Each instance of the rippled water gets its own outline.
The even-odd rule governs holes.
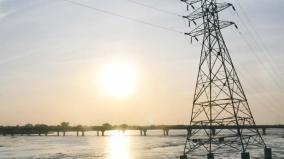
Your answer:
[[[104,136],[97,137],[94,132],[87,132],[85,137],[78,137],[72,133],[68,133],[66,137],[51,135],[46,137],[44,136],[17,136],[13,137],[7,136],[0,136],[0,159],[7,159],[13,158],[18,159],[75,159],[80,158],[89,159],[93,158],[98,159],[174,159],[179,158],[179,156],[182,152],[185,140],[185,131],[170,131],[170,136],[166,137],[162,136],[162,131],[148,131],[149,136],[143,137],[139,136],[139,132],[135,131],[128,131],[127,135],[123,135],[119,132],[113,131]],[[284,159],[284,130],[267,130],[268,135],[264,137],[264,138],[270,148],[271,146],[273,150],[273,159]],[[223,154],[220,156],[216,156],[217,159],[236,159],[240,158],[240,154],[232,154],[228,152],[227,154]],[[256,159],[259,158],[263,158],[263,149],[259,150],[252,150],[250,151],[252,158]],[[204,157],[198,157],[195,159],[202,158],[206,158]]]

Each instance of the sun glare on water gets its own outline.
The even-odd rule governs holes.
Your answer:
[[[109,95],[116,98],[124,98],[129,96],[133,94],[134,92],[137,80],[137,71],[134,66],[133,64],[126,62],[119,62],[115,61],[117,62],[112,62],[104,66],[102,70],[100,82],[100,86],[103,92],[107,95]]]
[[[110,159],[130,159],[132,158],[131,155],[129,148],[130,141],[129,140],[128,136],[123,135],[121,132],[117,131],[113,131],[112,134],[109,139],[109,147]]]

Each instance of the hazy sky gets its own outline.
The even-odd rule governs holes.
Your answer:
[[[101,124],[105,122],[116,124],[184,124],[189,123],[194,89],[200,52],[200,45],[196,43],[190,44],[184,35],[109,15],[59,0],[0,0],[0,125],[15,124],[36,123],[57,124],[63,121],[68,121],[74,124]],[[222,14],[222,18],[234,21],[238,24],[241,34],[234,28],[224,29],[224,35],[257,123],[261,124],[272,123],[284,123],[284,76],[283,72],[284,64],[284,9],[284,0],[229,0],[234,3],[239,15],[232,11],[226,11]],[[181,31],[188,31],[187,27],[182,18],[140,6],[127,0],[73,0],[98,8],[166,27]],[[137,71],[138,77],[134,94],[124,99],[118,99],[104,95],[100,92],[97,83],[102,67],[111,61],[129,61]],[[135,0],[146,4],[180,14],[185,14],[185,7],[177,0]]]

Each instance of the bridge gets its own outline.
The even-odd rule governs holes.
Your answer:
[[[77,136],[85,136],[85,132],[93,131],[97,132],[97,136],[105,136],[106,131],[118,130],[124,133],[129,130],[135,130],[139,131],[141,136],[147,136],[147,132],[151,130],[161,130],[163,136],[169,136],[170,130],[183,130],[190,131],[194,129],[210,129],[210,126],[199,126],[177,125],[162,125],[140,126],[127,126],[129,125],[111,126],[110,124],[106,124],[101,126],[64,126],[60,125],[56,126],[49,126],[41,124],[42,125],[38,125],[32,126],[34,125],[18,126],[0,126],[0,132],[3,136],[10,135],[12,136],[17,135],[36,135],[40,136],[44,135],[47,136],[55,133],[59,137],[61,133],[63,137],[69,132],[76,132]],[[261,130],[263,135],[266,135],[266,129],[284,129],[284,125],[258,125],[256,126],[241,126],[240,128],[250,129],[254,129],[256,128]],[[237,126],[211,126],[213,134],[219,129],[237,129]]]

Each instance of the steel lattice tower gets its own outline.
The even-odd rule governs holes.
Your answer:
[[[222,153],[223,151],[234,150],[241,152],[244,159],[249,158],[249,153],[247,153],[247,148],[259,146],[264,147],[267,151],[266,145],[258,130],[255,126],[255,122],[245,94],[237,74],[224,39],[221,32],[222,29],[233,25],[237,27],[233,22],[219,20],[219,12],[231,7],[235,10],[234,6],[229,3],[217,3],[217,0],[180,0],[187,5],[187,11],[190,7],[194,10],[185,17],[189,22],[189,27],[192,23],[196,25],[187,35],[196,40],[201,36],[203,37],[200,61],[198,74],[194,96],[191,119],[190,123],[190,127],[199,127],[199,129],[193,129],[188,131],[184,152],[184,156],[181,156],[182,159],[189,155],[202,154],[206,153],[209,159],[214,158],[214,153]]]

